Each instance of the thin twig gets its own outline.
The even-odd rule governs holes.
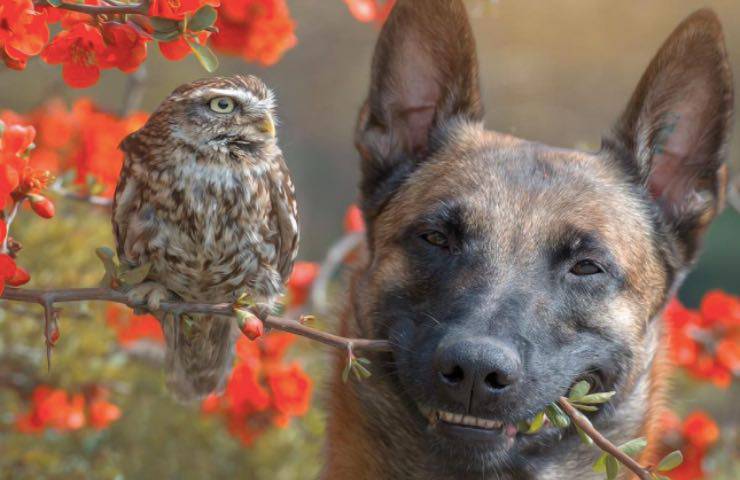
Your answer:
[[[558,403],[574,424],[593,440],[596,445],[603,451],[611,455],[617,460],[643,480],[651,480],[652,477],[651,472],[621,450],[598,431],[592,424],[589,419],[575,408],[566,397],[560,397]]]
[[[62,3],[54,8],[63,9],[93,15],[99,15],[110,14],[119,15],[132,14],[147,15],[149,8],[149,0],[143,0],[140,4],[120,5],[90,5],[75,3]],[[53,6],[46,0],[35,0],[33,4],[40,6]]]
[[[6,228],[6,234],[4,239],[0,248],[0,253],[8,254],[8,243],[10,236],[10,228],[25,198],[20,198],[14,202],[11,210],[5,220]]]
[[[49,321],[54,320],[54,304],[58,303],[88,301],[104,301],[122,304],[132,308],[142,308],[142,305],[133,304],[124,293],[107,288],[85,288],[46,290],[34,289],[6,288],[0,297],[5,300],[40,304],[45,310],[45,318]],[[354,350],[371,351],[390,351],[390,343],[385,340],[361,339],[343,337],[309,327],[295,320],[273,316],[269,316],[264,322],[266,326],[279,330],[295,334],[338,348],[346,349],[351,345]],[[227,303],[214,304],[202,303],[169,302],[161,302],[160,311],[175,313],[176,315],[184,313],[214,315],[234,317],[234,305]]]

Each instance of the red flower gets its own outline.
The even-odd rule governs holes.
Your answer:
[[[166,42],[159,42],[158,45],[160,51],[164,57],[172,61],[177,61],[181,60],[190,54],[193,51],[183,35],[174,40]],[[190,42],[195,42],[201,45],[205,45],[211,33],[203,30],[202,32],[192,33],[190,32],[186,33]]]
[[[98,430],[105,429],[113,422],[119,419],[121,415],[121,411],[119,407],[107,401],[109,393],[106,389],[99,387],[94,388],[88,404],[88,419],[91,426]]]
[[[20,286],[30,281],[30,276],[28,272],[24,269],[16,266],[16,270],[12,277],[9,278],[6,283],[11,286],[16,287]]]
[[[386,0],[382,3],[377,0],[344,0],[347,5],[350,12],[358,21],[366,23],[375,22],[379,24],[383,23],[389,14],[396,0]]]
[[[740,299],[721,292],[710,292],[705,296],[699,311],[688,310],[675,299],[667,306],[664,318],[667,326],[671,357],[676,364],[683,367],[695,377],[711,381],[718,387],[726,388],[731,384],[733,375],[740,371]]]
[[[273,395],[273,405],[279,414],[291,416],[298,416],[305,415],[308,410],[312,387],[312,381],[300,367],[295,363],[290,366],[272,369],[267,375],[267,380],[271,391]]]
[[[319,266],[317,263],[300,261],[295,263],[293,271],[287,284],[287,288],[290,296],[290,306],[294,308],[301,306],[306,303],[311,287],[319,272]]]
[[[233,371],[225,391],[225,397],[232,412],[237,415],[244,415],[266,410],[270,404],[270,399],[268,391],[262,386],[259,380],[259,371],[247,363],[241,363],[236,365]]]
[[[17,272],[17,268],[15,262],[12,257],[6,254],[0,254],[0,295],[4,290],[6,282],[10,284],[15,277]]]
[[[218,15],[215,26],[219,29],[212,37],[212,45],[215,49],[228,54],[240,56],[248,61],[256,61],[266,66],[276,63],[286,51],[294,46],[297,42],[294,32],[295,24],[290,15],[289,10],[284,0],[224,0],[218,10]]]
[[[35,389],[32,398],[31,410],[27,414],[16,417],[16,428],[23,433],[37,433],[47,428],[51,428],[61,431],[77,430],[83,427],[86,421],[84,413],[84,396],[77,394],[70,397],[64,390],[55,389],[42,385]]]
[[[705,412],[695,411],[687,416],[682,423],[675,413],[670,412],[662,418],[662,449],[664,454],[680,448],[684,459],[682,464],[676,468],[664,474],[673,480],[699,480],[704,479],[706,474],[703,467],[705,454],[717,441],[719,437],[719,430],[715,422]]]
[[[146,43],[148,40],[141,31],[135,28],[129,23],[108,22],[103,25],[103,35],[106,41],[107,46],[102,55],[103,60],[101,63],[107,67],[116,67],[126,73],[131,73],[138,69],[142,62],[146,59],[147,51]]]
[[[20,69],[24,68],[28,57],[39,54],[49,39],[49,31],[43,13],[35,11],[32,0],[0,0],[0,47],[3,59],[10,68]]]
[[[55,213],[55,209],[53,203],[47,198],[41,195],[36,194],[32,194],[28,196],[31,206],[34,212],[41,217],[48,219],[53,217]]]
[[[125,347],[131,346],[137,342],[144,340],[151,341],[160,344],[164,344],[164,336],[160,325],[157,319],[150,315],[132,315],[129,311],[114,305],[110,305],[106,311],[106,319],[108,326],[115,330],[119,344]]]
[[[358,206],[353,204],[349,206],[345,214],[344,221],[344,228],[346,233],[364,232],[366,228],[363,215],[361,211]]]
[[[719,439],[719,429],[717,425],[709,415],[702,411],[695,411],[688,415],[685,419],[682,426],[682,433],[687,442],[696,447],[703,450],[714,444]]]
[[[73,88],[84,88],[93,85],[98,81],[100,74],[100,62],[106,48],[100,29],[94,26],[84,23],[77,23],[68,30],[62,30],[42,52],[42,58],[49,64],[63,64],[62,73],[65,82]]]

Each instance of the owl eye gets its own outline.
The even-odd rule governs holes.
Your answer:
[[[233,99],[226,97],[218,97],[211,100],[209,105],[211,110],[217,113],[225,114],[230,113],[234,110],[235,106]]]

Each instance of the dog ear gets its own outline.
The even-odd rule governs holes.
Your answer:
[[[384,26],[377,41],[372,66],[370,92],[359,116],[356,131],[356,146],[362,158],[362,175],[361,188],[363,209],[366,217],[371,220],[411,171],[435,149],[435,143],[442,138],[445,124],[457,117],[480,121],[482,114],[478,82],[478,70],[473,36],[462,0],[398,0]]]
[[[648,67],[615,129],[617,148],[627,153],[629,166],[657,206],[663,221],[678,241],[680,260],[686,265],[695,258],[702,234],[723,205],[728,171],[724,162],[731,125],[733,105],[733,83],[719,20],[712,10],[700,10],[684,20],[668,38]]]

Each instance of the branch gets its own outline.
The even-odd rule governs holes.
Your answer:
[[[566,397],[560,397],[558,403],[574,424],[593,440],[596,445],[603,451],[608,453],[630,470],[642,480],[651,480],[652,476],[651,472],[647,469],[641,466],[638,462],[622,451],[615,445],[601,434],[592,424],[589,419],[575,408]]]
[[[75,3],[67,3],[63,2],[59,5],[55,6],[46,0],[34,0],[34,4],[40,6],[48,6],[92,15],[115,14],[121,15],[128,14],[132,14],[147,15],[149,8],[149,0],[144,0],[140,3],[127,5],[90,5]]]
[[[85,288],[46,290],[13,288],[7,287],[0,297],[5,300],[39,304],[44,308],[47,337],[47,348],[54,344],[49,338],[51,328],[55,327],[57,314],[53,304],[60,303],[86,301],[103,301],[122,304],[132,308],[140,308],[144,306],[132,303],[126,294],[107,288]],[[390,344],[385,340],[360,339],[343,337],[306,326],[295,320],[272,316],[268,316],[264,321],[266,326],[305,337],[333,347],[345,349],[349,351],[390,351]],[[177,315],[185,313],[235,317],[234,306],[228,303],[213,304],[203,303],[163,302],[159,305],[161,311],[173,313]]]

